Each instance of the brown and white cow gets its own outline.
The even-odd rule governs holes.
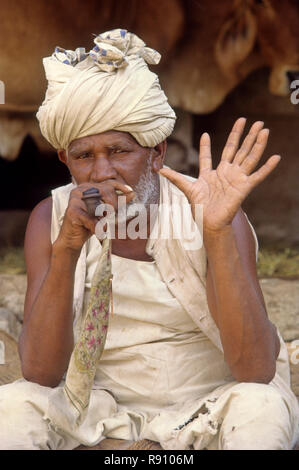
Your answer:
[[[185,110],[195,113],[205,113],[213,111],[220,105],[231,90],[253,71],[262,67],[269,67],[270,71],[269,86],[271,93],[282,96],[289,96],[289,78],[299,76],[299,0],[251,0],[217,1],[203,0],[196,2],[188,0],[185,3],[185,30],[183,39],[176,47],[175,52],[167,62],[167,67],[162,75],[162,82],[172,104]]]
[[[107,1],[103,0],[52,0],[48,2],[44,0],[1,0],[0,11],[0,79],[5,85],[5,104],[0,105],[0,156],[12,160],[17,157],[24,138],[27,134],[31,134],[41,149],[48,150],[47,144],[40,135],[35,114],[44,97],[46,86],[42,61],[43,57],[51,55],[54,49],[58,45],[67,49],[73,49],[79,46],[91,49],[93,45],[93,35],[109,29],[123,27],[140,35],[146,42],[159,51],[166,57],[173,48],[183,29],[184,19],[183,8],[178,0],[162,0],[158,2],[151,0],[111,0]]]
[[[91,32],[96,33],[112,28],[123,27],[141,36],[148,44],[163,53],[161,64],[156,70],[160,74],[162,85],[172,105],[183,111],[195,113],[207,113],[216,109],[223,101],[230,91],[254,70],[267,66],[270,70],[269,86],[272,93],[288,96],[289,90],[288,76],[295,78],[299,67],[299,0],[236,0],[230,1],[214,0],[129,0],[87,0],[83,3],[79,0],[53,0],[49,2],[38,0],[1,0],[0,49],[0,79],[5,83],[5,104],[0,104],[0,155],[8,159],[16,159],[25,136],[31,134],[41,149],[47,147],[39,132],[35,114],[43,98],[46,86],[41,58],[51,54],[56,45],[71,49],[81,46],[88,48],[92,47]]]

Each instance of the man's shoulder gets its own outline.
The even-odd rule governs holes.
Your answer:
[[[68,205],[69,200],[71,191],[76,187],[73,183],[69,183],[69,184],[62,186],[56,188],[51,191],[52,197],[52,204],[53,210],[52,208],[54,219],[58,219],[59,224],[61,224],[66,210]]]
[[[51,193],[53,198],[58,197],[69,197],[70,193],[75,186],[73,183],[68,183],[68,184],[57,187],[53,189],[52,189]]]
[[[53,210],[53,203],[55,206],[54,211],[58,210],[57,209],[57,205],[62,206],[68,202],[69,195],[74,186],[73,183],[58,187],[52,190],[50,196],[40,201],[33,209],[30,216],[28,226],[35,226],[41,224],[51,227],[52,214]]]
[[[51,228],[52,208],[52,197],[47,197],[38,203],[34,208],[31,213],[27,224],[24,244],[26,253],[29,247],[35,246],[41,242],[45,247],[45,245],[50,246],[50,232]]]
[[[41,201],[36,205],[32,211],[30,216],[31,220],[34,219],[39,219],[45,221],[43,222],[51,221],[52,207],[52,197],[50,196]]]

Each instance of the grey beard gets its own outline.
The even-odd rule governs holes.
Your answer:
[[[118,217],[118,223],[123,222],[135,217],[136,213],[140,211],[141,206],[148,212],[150,209],[150,205],[157,205],[159,201],[160,195],[160,189],[159,178],[158,174],[153,173],[152,168],[152,151],[148,158],[147,166],[144,172],[140,177],[138,182],[134,190],[136,194],[133,200],[124,207],[119,208]]]
[[[118,213],[116,218],[118,223],[123,223],[126,221],[131,219],[136,216],[136,212],[140,212],[140,206],[143,206],[145,210],[150,211],[150,205],[156,205],[159,203],[160,195],[160,187],[159,178],[158,174],[152,172],[152,151],[151,149],[147,162],[147,166],[144,172],[140,177],[136,186],[134,190],[136,194],[132,201],[125,206],[119,207]],[[74,177],[72,175],[72,183],[77,186],[77,183]]]

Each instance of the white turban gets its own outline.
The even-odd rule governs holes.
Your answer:
[[[57,149],[66,149],[74,139],[113,130],[129,132],[141,146],[154,147],[172,133],[176,117],[164,93],[161,89],[157,75],[150,71],[147,64],[158,64],[161,57],[158,52],[145,46],[144,42],[134,34],[122,29],[118,29],[98,35],[94,41],[96,45],[91,51],[85,52],[85,48],[77,48],[74,52],[57,47],[52,56],[43,59],[48,85],[45,99],[38,111],[37,116],[43,136]]]

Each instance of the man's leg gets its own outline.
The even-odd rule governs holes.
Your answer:
[[[51,449],[55,450],[62,449],[68,450],[77,447],[80,443],[72,439],[55,431],[44,417],[48,406],[48,396],[52,389],[32,383],[22,379],[11,384],[0,386],[0,450],[47,450]]]
[[[228,400],[226,413],[219,432],[217,446],[218,450],[287,450],[291,449],[295,431],[290,411],[285,401],[277,389],[271,385],[252,383],[240,383],[233,387],[230,399]],[[209,449],[215,449],[215,445],[216,439],[214,439]]]

